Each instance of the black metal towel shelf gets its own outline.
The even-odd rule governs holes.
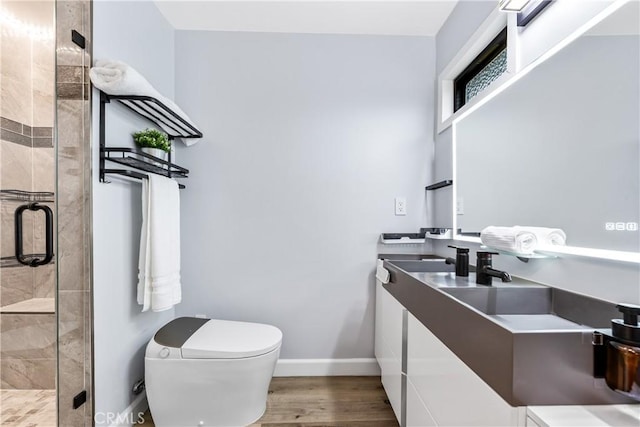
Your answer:
[[[109,103],[112,100],[117,100],[122,104],[131,110],[153,122],[160,127],[172,138],[202,138],[202,133],[191,124],[156,98],[146,96],[124,95],[111,95],[101,92],[101,102]]]
[[[123,176],[136,179],[144,179],[149,178],[147,174],[128,169],[122,169],[106,168],[106,160],[131,168],[172,178],[187,178],[190,171],[171,162],[171,153],[168,153],[168,160],[164,160],[148,154],[126,147],[106,147],[106,121],[105,106],[113,100],[118,101],[132,111],[147,119],[166,132],[171,140],[175,138],[202,138],[202,133],[196,128],[160,101],[154,98],[146,96],[122,95],[110,95],[100,91],[100,182],[109,182],[104,178],[107,174]],[[183,184],[179,184],[179,188],[185,188]]]
[[[450,186],[454,183],[453,182],[452,180],[444,180],[431,185],[430,185],[424,188],[428,191],[431,190],[434,190]]]

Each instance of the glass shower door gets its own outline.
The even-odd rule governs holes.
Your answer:
[[[54,259],[55,213],[56,156],[54,146],[55,110],[55,3],[51,1],[32,1],[0,0],[0,304],[0,422],[1,426],[26,425],[37,427],[57,425],[57,360],[56,267]]]

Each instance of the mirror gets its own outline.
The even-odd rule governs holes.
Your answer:
[[[623,6],[474,111],[454,124],[455,161],[454,196],[465,210],[456,215],[457,228],[464,232],[479,232],[487,226],[535,226],[561,228],[566,232],[568,246],[636,252],[640,252],[640,122],[640,67],[639,4],[635,1]]]

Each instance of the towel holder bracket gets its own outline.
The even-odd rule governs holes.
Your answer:
[[[176,130],[175,135],[169,135],[170,140],[176,137],[185,138],[194,138],[203,136],[200,132],[155,98],[140,96],[117,96],[109,95],[100,91],[100,116],[99,139],[100,147],[99,170],[99,182],[109,183],[105,175],[117,175],[139,180],[148,178],[147,174],[128,169],[106,168],[106,160],[115,163],[137,170],[156,174],[172,178],[188,178],[189,170],[173,163],[171,157],[172,153],[168,152],[168,159],[166,160],[141,152],[129,147],[106,147],[106,104],[110,103],[112,99],[116,99],[131,110],[157,124],[161,123]],[[172,114],[176,120],[182,120],[182,125],[175,121],[173,127],[161,118],[168,119]],[[143,114],[150,111],[160,114],[157,105],[165,109],[160,118],[156,117],[151,113]],[[178,188],[186,188],[181,183]],[[128,105],[126,101],[136,102]],[[149,107],[152,103],[156,107]],[[139,105],[145,105],[144,109]]]

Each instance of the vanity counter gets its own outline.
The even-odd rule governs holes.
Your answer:
[[[593,378],[593,353],[591,341],[593,331],[599,327],[605,327],[617,313],[614,304],[559,290],[518,278],[509,283],[494,282],[494,286],[476,285],[473,272],[468,278],[455,277],[454,273],[417,271],[414,262],[386,260],[383,265],[390,272],[390,282],[383,286],[399,303],[512,407],[536,405],[591,405],[632,403],[630,399],[608,389],[603,380]]]

